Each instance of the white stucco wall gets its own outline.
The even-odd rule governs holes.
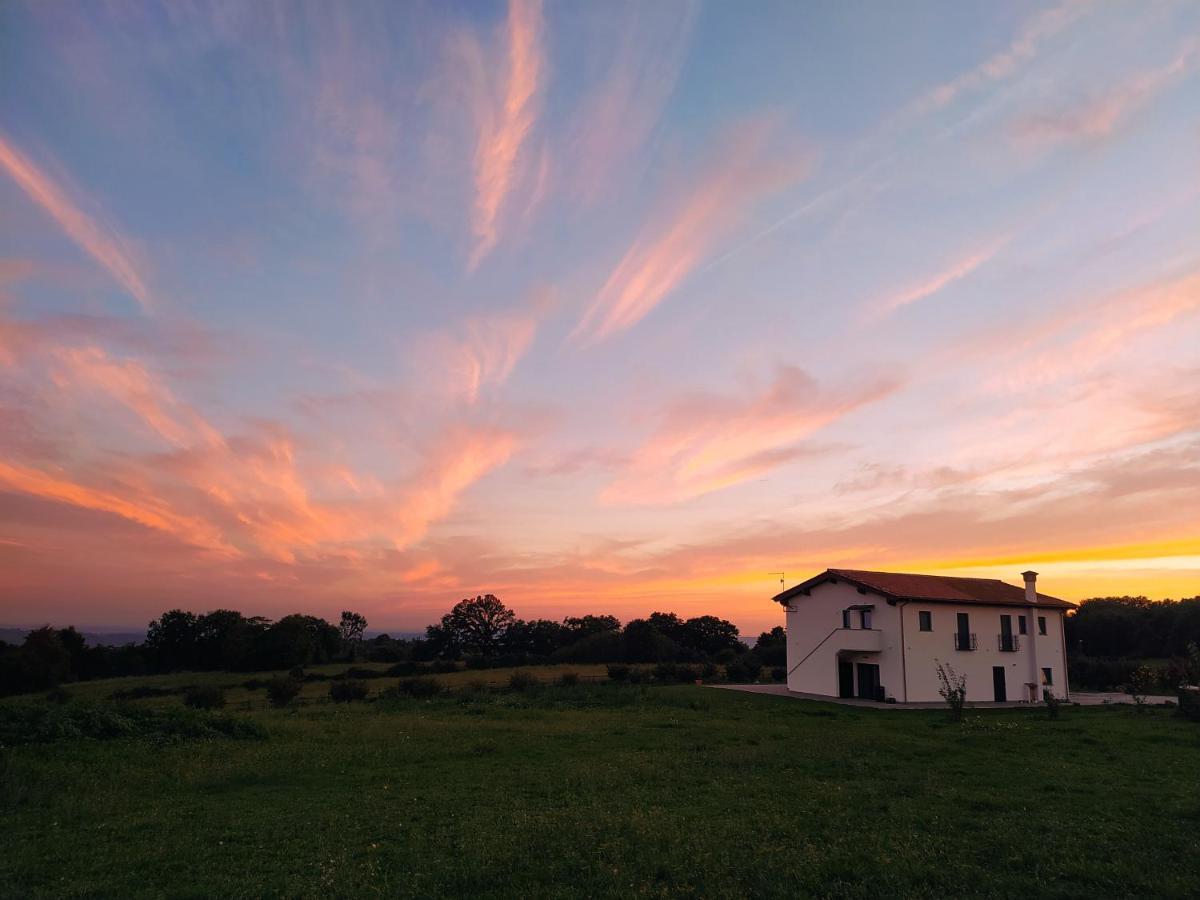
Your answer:
[[[838,696],[837,659],[878,664],[886,696],[902,702],[940,702],[936,665],[939,660],[965,676],[968,702],[994,701],[993,666],[1004,666],[1008,701],[1027,700],[1026,685],[1031,679],[1030,642],[1037,640],[1037,667],[1052,669],[1052,689],[1057,696],[1068,697],[1067,673],[1063,653],[1063,610],[938,603],[899,603],[893,607],[879,594],[863,593],[847,582],[818,584],[807,596],[795,596],[787,613],[788,689],[796,692]],[[852,614],[852,630],[841,629],[843,610],[853,605],[873,604],[872,629],[879,635],[858,635],[858,613]],[[968,613],[970,630],[977,635],[977,650],[956,651],[954,641],[959,611]],[[1012,629],[1021,646],[1015,653],[999,650],[1000,615],[1012,615]],[[933,631],[919,631],[919,611],[931,612]],[[1046,617],[1047,635],[1038,635],[1036,619],[1040,615]],[[1019,634],[1018,616],[1030,617],[1026,635]],[[879,647],[877,653],[863,650],[864,646]]]
[[[1030,644],[1037,639],[1038,668],[1052,668],[1053,690],[1057,696],[1066,697],[1067,686],[1062,647],[1062,610],[1038,608],[1025,635],[1019,634],[1018,615],[1030,616],[1029,608],[911,602],[901,608],[904,626],[908,699],[913,702],[933,702],[941,700],[935,666],[939,661],[950,666],[958,673],[966,676],[967,700],[971,702],[990,702],[994,701],[993,666],[1004,666],[1008,701],[1027,700],[1026,685],[1031,679]],[[977,650],[956,651],[954,641],[958,612],[968,613],[970,631],[977,635]],[[1016,652],[1000,651],[997,640],[1001,632],[1000,616],[1012,615],[1013,633],[1020,642]],[[933,631],[924,633],[919,630],[919,611],[931,612]],[[1036,616],[1046,616],[1047,635],[1037,635]]]
[[[838,696],[838,679],[837,664],[839,652],[851,663],[864,662],[880,665],[880,680],[886,695],[901,701],[902,665],[899,635],[899,612],[881,597],[871,593],[862,594],[853,585],[839,582],[822,584],[813,588],[809,596],[795,597],[787,614],[788,688],[793,691],[831,696]],[[872,615],[872,636],[858,634],[858,613],[852,615],[852,628],[842,635],[842,612],[851,605],[873,604],[875,608]],[[856,648],[872,644],[881,648],[878,652],[857,652]]]

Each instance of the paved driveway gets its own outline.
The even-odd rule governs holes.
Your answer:
[[[898,703],[882,703],[854,698],[837,698],[789,691],[784,684],[725,684],[708,686],[720,689],[759,694],[763,694],[833,703],[849,706],[859,706],[880,709],[904,709],[939,708],[944,706],[944,702]],[[1132,699],[1128,694],[1109,692],[1071,692],[1071,703],[1088,706],[1115,704],[1132,704]],[[1017,702],[998,703],[990,702],[971,702],[967,707],[994,708],[1024,708],[1030,704]],[[1146,701],[1151,704],[1174,703],[1176,698],[1165,696],[1149,696]]]

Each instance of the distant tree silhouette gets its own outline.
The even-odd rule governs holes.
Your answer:
[[[368,622],[365,617],[358,613],[350,611],[342,611],[339,625],[339,629],[342,641],[348,645],[362,642]]]
[[[451,656],[471,654],[487,657],[495,655],[500,649],[501,641],[515,620],[515,614],[494,595],[488,594],[460,601],[442,618],[440,626],[431,626],[427,631],[428,639],[440,646],[442,655]]]

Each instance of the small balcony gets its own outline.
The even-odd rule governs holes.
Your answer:
[[[880,652],[883,648],[883,635],[881,630],[867,629],[847,629],[843,628],[836,631],[830,638],[831,644],[836,651],[858,652],[869,653]]]
[[[977,649],[977,637],[975,633],[956,632],[954,636],[954,644],[955,650],[962,651],[973,651]]]
[[[1007,634],[998,634],[998,649],[1002,652],[1017,652],[1020,648],[1020,643],[1017,635]]]

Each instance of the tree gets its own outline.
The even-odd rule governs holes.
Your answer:
[[[322,618],[292,613],[266,628],[257,642],[255,650],[255,665],[264,669],[288,669],[298,666],[328,662],[337,655],[341,640],[338,630]]]
[[[63,641],[60,633],[47,625],[30,632],[26,637],[21,648],[21,660],[26,690],[39,690],[56,686],[65,681],[70,680],[72,675],[70,651]]]
[[[620,631],[621,627],[620,620],[616,617],[608,614],[596,615],[589,614],[581,617],[565,617],[562,623],[570,633],[572,640],[578,640],[594,634],[616,632]]]
[[[724,649],[743,650],[744,646],[739,638],[739,631],[733,623],[711,615],[689,618],[683,623],[681,644],[705,656],[712,656]]]
[[[665,635],[647,619],[635,619],[627,624],[622,634],[622,649],[624,660],[631,662],[673,662],[679,659],[681,647],[674,641]]]
[[[343,644],[348,645],[352,643],[361,643],[368,623],[364,616],[358,613],[350,611],[342,611],[339,628]]]
[[[440,627],[432,626],[427,630],[428,640],[437,640],[441,643],[443,655],[473,654],[486,657],[495,655],[505,634],[515,621],[515,614],[494,595],[489,594],[463,600],[456,604],[451,611],[442,617]]]
[[[146,647],[159,668],[167,671],[194,668],[197,663],[199,631],[198,618],[191,612],[175,609],[169,611],[150,623],[147,630]]]
[[[764,664],[774,666],[786,664],[786,630],[781,626],[776,626],[768,632],[761,633],[756,642],[754,648],[755,653],[763,660]]]
[[[503,652],[510,654],[524,654],[542,657],[549,656],[570,641],[571,633],[566,626],[555,621],[543,619],[528,621],[517,619],[507,629],[501,642]]]

